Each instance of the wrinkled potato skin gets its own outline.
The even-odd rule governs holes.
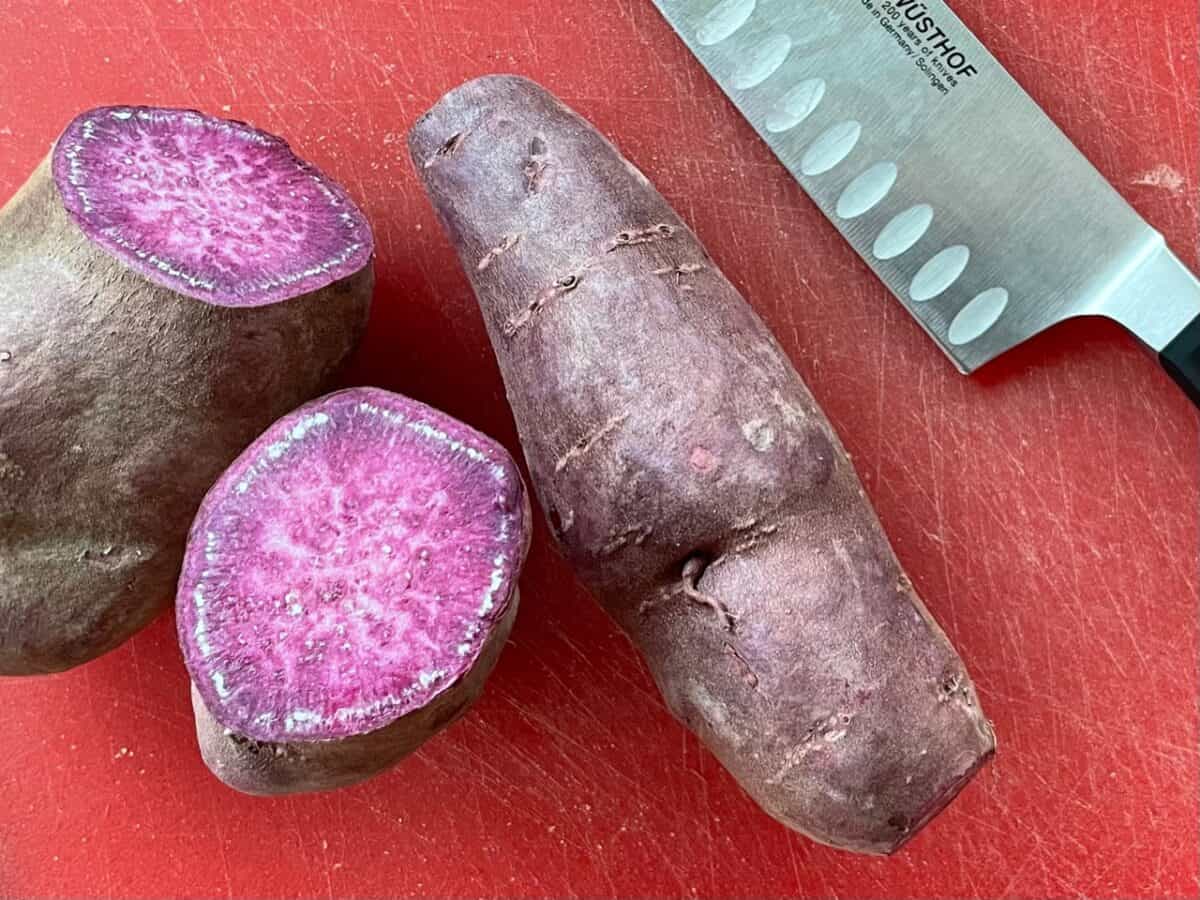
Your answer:
[[[446,727],[459,719],[479,697],[486,681],[497,662],[510,633],[519,606],[519,594],[514,590],[503,617],[496,622],[473,667],[431,703],[373,732],[337,741],[274,743],[255,741],[229,732],[210,713],[193,684],[191,696],[201,757],[211,772],[225,784],[241,792],[259,796],[274,796],[336,789],[356,784],[388,769]]]
[[[776,819],[827,844],[867,853],[892,853],[946,804],[994,752],[994,737],[960,659],[905,578],[841,443],[777,342],[664,199],[600,134],[538,86],[519,78],[495,75],[452,91],[415,125],[409,140],[414,161],[475,289],[499,361],[538,495],[562,550],[590,588],[641,649],[671,711],[706,743],[754,799]]]
[[[91,242],[65,213],[46,159],[0,214],[0,675],[29,675],[66,670],[117,647],[171,602],[190,520],[210,484],[250,441],[279,416],[322,392],[365,328],[374,278],[371,266],[325,288],[285,302],[248,310],[216,307],[150,283]]]

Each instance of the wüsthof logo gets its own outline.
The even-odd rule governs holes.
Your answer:
[[[942,94],[946,94],[980,72],[969,57],[970,44],[965,50],[938,22],[938,9],[930,7],[928,0],[860,0],[862,6],[891,38],[903,54],[910,59],[933,88]]]
[[[978,74],[978,68],[971,63],[967,55],[952,40],[949,34],[941,27],[927,5],[917,0],[894,0],[890,5],[905,20],[909,23],[916,34],[928,39],[923,46],[929,48],[930,53],[925,54],[938,56],[951,73],[959,77],[971,77]]]

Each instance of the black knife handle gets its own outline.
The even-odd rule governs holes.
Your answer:
[[[1160,353],[1160,361],[1164,367],[1196,405],[1200,407],[1200,316],[1198,316]]]

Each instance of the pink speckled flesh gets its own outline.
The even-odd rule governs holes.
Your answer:
[[[472,667],[488,635],[510,601],[529,538],[528,504],[519,472],[504,449],[478,432],[424,405],[381,390],[355,388],[315,401],[279,421],[241,456],[208,494],[193,525],[177,596],[178,629],[190,674],[211,713],[226,727],[244,736],[271,741],[336,739],[375,730],[430,702]]]
[[[293,153],[285,141],[246,125],[185,110],[138,107],[103,107],[83,113],[71,123],[54,147],[52,173],[68,213],[89,238],[155,283],[200,300],[222,306],[260,306],[314,291],[364,268],[373,253],[373,239],[366,219],[338,185]]]

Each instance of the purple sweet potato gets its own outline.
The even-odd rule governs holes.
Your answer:
[[[0,676],[59,671],[95,658],[128,638],[171,600],[189,524],[204,493],[224,468],[273,420],[322,392],[365,328],[373,282],[373,240],[368,224],[341,188],[292,153],[286,142],[245,125],[183,110],[113,107],[88,111],[73,121],[29,180],[0,212]]]
[[[193,685],[193,704],[203,759],[217,777],[246,794],[280,794],[333,788],[355,783],[388,767],[461,715],[480,693],[510,630],[518,605],[516,583],[530,540],[530,503],[518,470],[504,448],[460,422],[415,401],[377,389],[356,389],[328,395],[282,418],[245,451],[210,490],[193,525],[176,597],[179,635]]]
[[[536,489],[558,542],[585,582],[641,649],[671,711],[703,740],[757,802],[781,822],[829,845],[869,853],[892,853],[949,802],[994,751],[994,738],[963,664],[904,576],[839,439],[776,341],[650,182],[595,130],[536,84],[501,75],[473,81],[448,94],[414,126],[409,142],[417,169],[474,285],[499,362]]]

